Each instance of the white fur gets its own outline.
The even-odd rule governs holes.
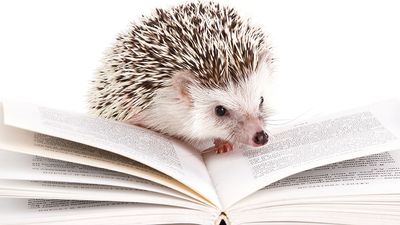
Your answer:
[[[191,99],[191,104],[179,97],[176,88],[172,86],[161,89],[157,91],[152,105],[142,112],[136,118],[143,126],[189,141],[193,141],[197,142],[215,138],[226,139],[239,122],[245,123],[256,118],[266,116],[260,112],[260,97],[263,96],[266,102],[269,96],[265,96],[267,85],[267,80],[271,72],[269,67],[265,66],[245,80],[240,81],[239,84],[230,83],[224,88],[205,89],[195,84],[188,85],[188,93]],[[234,132],[237,134],[231,142],[248,142],[248,139],[252,137],[252,133],[246,133],[246,124],[243,124],[244,128]],[[218,118],[214,110],[217,105],[223,105],[230,113],[229,121],[225,121],[224,118]],[[261,130],[264,126],[264,117],[260,122]],[[217,120],[222,120],[219,126]],[[263,107],[267,106],[264,102]]]

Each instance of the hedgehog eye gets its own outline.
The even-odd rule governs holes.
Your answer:
[[[261,96],[260,99],[260,106],[263,104],[264,100],[263,96]]]
[[[226,115],[227,111],[223,106],[219,105],[215,107],[215,112],[217,116],[221,117],[225,115]]]

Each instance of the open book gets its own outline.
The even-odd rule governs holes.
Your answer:
[[[241,148],[225,154],[208,153],[203,155],[189,146],[178,141],[141,128],[118,122],[26,104],[4,103],[0,110],[0,224],[49,224],[56,225],[119,224],[217,224],[223,219],[229,224],[303,224],[307,223],[326,224],[398,224],[400,220],[400,101],[387,101],[365,107],[338,113],[327,117],[317,118],[300,124],[271,131],[269,144],[262,148]]]

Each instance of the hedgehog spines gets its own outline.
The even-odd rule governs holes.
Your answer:
[[[102,117],[125,120],[145,109],[151,104],[158,89],[166,87],[174,73],[184,70],[192,71],[198,85],[208,88],[221,88],[229,82],[238,82],[244,79],[257,69],[262,51],[268,51],[269,47],[265,41],[265,36],[261,29],[250,25],[247,21],[243,20],[233,8],[220,6],[219,4],[211,2],[206,3],[196,2],[177,6],[167,10],[157,8],[152,16],[142,18],[141,22],[132,24],[129,30],[118,37],[115,44],[105,57],[103,65],[99,70],[89,97],[91,111]],[[264,60],[271,60],[270,55]]]

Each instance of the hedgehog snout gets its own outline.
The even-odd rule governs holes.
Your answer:
[[[268,142],[268,137],[267,133],[263,130],[262,130],[258,132],[253,136],[252,140],[253,142],[253,147],[255,144],[255,148],[256,147],[264,145]]]
[[[240,130],[239,134],[238,141],[244,144],[249,145],[255,147],[259,147],[265,145],[268,141],[269,138],[267,134],[264,130],[264,126],[263,121],[256,117],[251,117],[246,119],[240,123],[241,125],[236,129]]]

